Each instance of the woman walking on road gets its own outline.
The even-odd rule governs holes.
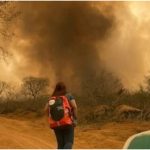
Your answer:
[[[76,102],[72,94],[68,93],[65,84],[62,82],[58,82],[60,83],[57,83],[52,95],[49,101],[46,106],[46,112],[47,112],[49,116],[49,120],[50,126],[54,131],[57,140],[58,148],[59,149],[72,149],[73,144],[74,140],[74,129],[77,124],[77,107]]]

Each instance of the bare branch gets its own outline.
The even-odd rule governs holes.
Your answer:
[[[43,78],[29,77],[27,77],[23,79],[22,89],[27,95],[32,96],[34,100],[39,96],[40,96],[40,95],[46,88],[49,84],[49,81],[47,79]]]
[[[13,37],[14,33],[11,31],[10,30],[10,26],[13,20],[14,21],[21,13],[20,11],[16,9],[15,2],[8,2],[2,1],[4,2],[0,2],[0,36],[1,40],[3,40],[7,42],[9,39],[9,42],[12,37]],[[7,61],[8,56],[10,56],[8,50],[4,49],[4,48],[1,44],[0,47],[0,60],[4,60],[6,63]]]

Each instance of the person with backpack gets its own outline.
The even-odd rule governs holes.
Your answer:
[[[74,140],[74,128],[77,124],[77,107],[76,102],[72,94],[68,93],[65,84],[62,82],[58,82],[60,83],[57,83],[55,88],[51,97],[46,105],[46,111],[49,117],[49,121],[50,127],[51,128],[53,129],[56,136],[58,147],[58,149],[72,149],[73,144]]]

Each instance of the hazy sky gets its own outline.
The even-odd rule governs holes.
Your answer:
[[[129,89],[136,89],[139,84],[143,84],[144,77],[149,74],[150,66],[150,10],[150,2],[72,2],[18,2],[14,4],[16,8],[21,11],[21,15],[9,25],[10,32],[14,32],[14,35],[11,40],[5,40],[1,38],[1,45],[13,55],[8,58],[8,63],[0,61],[0,65],[1,71],[0,76],[1,80],[12,81],[19,82],[23,77],[31,75],[38,76],[49,77],[51,81],[70,79],[78,80],[77,76],[83,78],[91,72],[98,73],[103,67],[111,72],[120,79],[124,86]]]

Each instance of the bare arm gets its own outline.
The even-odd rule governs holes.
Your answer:
[[[47,113],[45,114],[49,116],[49,104],[47,102],[44,109],[44,112]]]
[[[70,101],[70,105],[71,105],[73,111],[73,115],[74,119],[77,119],[77,108],[76,101],[74,99]]]

